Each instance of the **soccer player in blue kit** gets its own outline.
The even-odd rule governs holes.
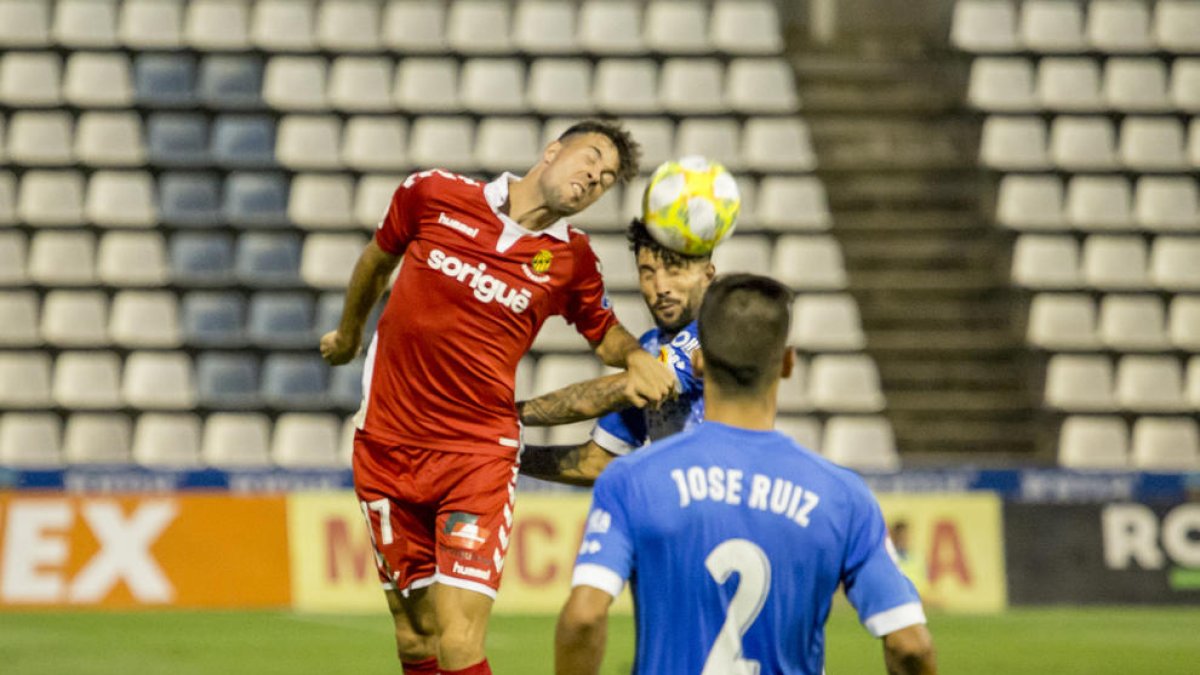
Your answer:
[[[695,427],[612,462],[595,483],[593,503],[573,577],[571,595],[560,617],[556,634],[556,673],[597,673],[603,656],[608,609],[627,581],[632,585],[637,629],[634,673],[728,675],[824,672],[824,628],[835,591],[841,584],[867,630],[882,641],[888,673],[912,675],[937,673],[933,647],[918,593],[893,561],[881,509],[861,478],[773,431],[779,379],[789,374],[795,357],[787,345],[791,292],[767,277],[741,274],[718,278],[708,290],[699,314],[700,349],[693,355],[695,370],[705,378],[705,420]]]

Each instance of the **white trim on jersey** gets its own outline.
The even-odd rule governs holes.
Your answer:
[[[446,575],[438,571],[433,578],[437,583],[483,594],[495,600],[497,593],[495,590],[483,584],[476,582]]]
[[[863,625],[874,637],[879,638],[896,631],[910,626],[927,623],[921,602],[910,602],[876,614],[863,621]]]
[[[565,219],[560,219],[543,230],[536,231],[525,228],[500,210],[508,202],[509,183],[519,178],[510,172],[504,172],[497,179],[485,184],[483,192],[488,205],[505,227],[497,240],[496,249],[501,253],[505,252],[523,236],[550,236],[564,242],[570,242],[569,226]]]
[[[379,334],[378,329],[372,337],[364,363],[362,378],[362,400],[359,409],[355,414],[353,418],[355,426],[358,430],[363,430],[365,426],[376,354],[376,346]]]
[[[637,448],[626,442],[622,439],[605,430],[597,424],[593,428],[591,439],[598,445],[605,450],[615,455],[622,456],[626,455]]]
[[[571,584],[572,588],[579,586],[587,586],[599,589],[609,594],[615,598],[619,596],[626,582],[617,573],[606,567],[592,563],[580,563],[574,569]]]

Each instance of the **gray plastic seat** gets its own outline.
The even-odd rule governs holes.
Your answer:
[[[210,162],[209,147],[209,127],[204,115],[189,113],[159,113],[150,116],[147,125],[147,150],[150,163],[164,167],[179,168],[203,168]]]
[[[197,102],[195,89],[196,73],[196,59],[188,54],[166,54],[144,53],[137,56],[134,67],[134,81],[135,97],[138,105],[156,108],[186,108],[192,106]]]
[[[246,233],[239,237],[235,257],[235,276],[242,284],[267,287],[298,285],[299,281],[300,240],[293,234]]]
[[[191,292],[183,296],[181,307],[181,325],[184,342],[189,346],[211,348],[227,348],[243,346],[246,342],[245,327],[245,300],[240,294],[232,293],[202,292]],[[200,365],[198,361],[198,373]]]
[[[252,409],[261,406],[260,385],[260,367],[258,359],[254,355],[240,352],[204,352],[199,355],[196,362],[196,379],[199,404],[203,407],[220,410]]]
[[[278,409],[300,409],[309,410],[323,407],[329,402],[327,393],[329,368],[319,356],[275,353],[268,356],[264,361],[262,373],[262,398],[268,406]]]
[[[221,214],[225,221],[235,227],[261,228],[268,227],[282,227],[289,224],[287,212],[289,199],[289,181],[282,174],[255,172],[233,172],[228,175],[225,181]]]
[[[233,240],[229,235],[216,232],[187,232],[174,235],[170,242],[170,252],[171,276],[174,283],[184,286],[194,287],[229,285],[233,280]]]
[[[213,127],[210,153],[213,161],[223,168],[230,169],[247,169],[270,168],[275,167],[275,123],[270,117],[250,115],[224,115],[217,118]]]
[[[206,107],[216,110],[254,110],[262,107],[263,63],[261,57],[249,55],[229,55],[213,54],[205,57],[200,67],[197,91],[200,100]]]
[[[169,226],[205,228],[217,225],[221,218],[221,185],[217,175],[204,173],[168,172],[160,175],[158,185],[158,199],[162,221]]]
[[[247,324],[248,337],[254,345],[269,349],[287,349],[315,345],[316,341],[313,330],[314,308],[312,297],[306,293],[278,293],[260,292],[253,296],[250,303]]]

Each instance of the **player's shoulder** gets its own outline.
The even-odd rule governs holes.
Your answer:
[[[412,173],[402,182],[401,187],[409,191],[422,192],[433,189],[438,190],[451,190],[474,191],[482,189],[483,183],[475,179],[441,168],[433,168]]]

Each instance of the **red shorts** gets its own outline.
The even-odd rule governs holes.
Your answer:
[[[358,431],[354,440],[353,467],[355,491],[368,525],[383,586],[405,593],[437,582],[479,592],[494,598],[498,589],[512,526],[518,468],[517,459],[389,445]]]

